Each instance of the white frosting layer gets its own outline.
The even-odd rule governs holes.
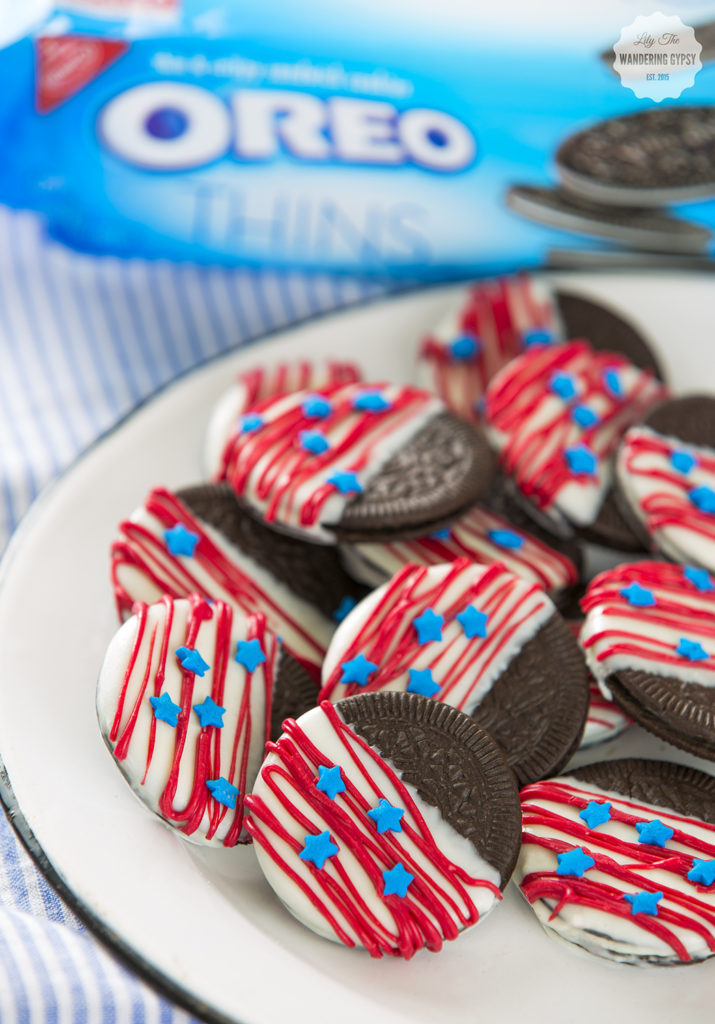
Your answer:
[[[340,852],[327,860],[317,875],[331,879],[340,894],[345,892],[345,881],[338,872],[341,868],[351,883],[350,905],[361,899],[390,939],[394,951],[398,946],[400,920],[382,894],[382,872],[399,863],[410,866],[410,873],[435,894],[438,885],[446,895],[437,897],[459,929],[462,925],[447,899],[465,913],[465,897],[476,906],[480,920],[493,909],[498,897],[479,881],[499,887],[500,874],[480,856],[472,845],[446,822],[436,808],[422,801],[413,786],[405,785],[434,843],[450,864],[438,870],[424,851],[423,840],[416,840],[423,827],[405,804],[395,783],[401,778],[389,761],[363,751],[358,737],[348,728],[348,750],[321,708],[315,708],[299,718],[299,728],[319,752],[321,764],[339,765],[343,782],[357,790],[371,809],[378,806],[379,797],[406,811],[401,820],[402,831],[390,831],[379,837],[375,824],[343,791],[331,801],[329,821],[321,812],[313,781],[303,791],[281,776],[272,775],[280,796],[270,789],[271,769],[285,763],[279,751],[290,741],[284,735],[278,743],[279,752],[268,754],[250,797],[254,846],[267,881],[291,913],[305,925],[326,938],[341,941],[327,915],[332,915],[353,945],[363,945],[340,900],[332,897],[318,886],[313,866],[300,858],[285,836],[304,846],[305,834],[316,835],[327,830]],[[288,869],[327,907],[323,914],[289,875]],[[317,764],[303,756],[310,778],[318,779]],[[470,876],[471,882],[455,882],[454,866]],[[441,927],[425,906],[421,908],[439,932]],[[384,851],[378,858],[371,847],[375,841]],[[288,870],[283,870],[275,860],[282,859]],[[281,835],[269,815],[279,823]],[[367,856],[371,872],[361,858]],[[347,822],[357,833],[348,832]]]
[[[579,749],[581,749],[611,740],[622,733],[631,724],[629,718],[612,701],[605,698],[597,685],[592,685],[590,689],[590,703],[584,732]]]
[[[188,599],[155,603],[147,609],[146,624],[139,640],[140,620],[137,614],[128,619],[114,636],[106,652],[97,687],[97,711],[100,728],[123,774],[142,802],[191,842],[221,846],[234,826],[237,811],[215,802],[205,783],[221,776],[240,790],[236,806],[241,813],[242,802],[259,769],[265,745],[277,647],[275,637],[258,624],[266,661],[249,674],[234,658],[238,641],[249,639],[249,630],[257,623],[219,603],[214,605],[212,618],[202,620],[192,642],[187,635],[192,618]],[[193,707],[208,697],[225,709],[222,728],[203,726]],[[177,727],[156,718],[150,697],[166,695],[183,710]],[[183,670],[175,651],[190,644],[210,666],[203,676]],[[172,772],[177,772],[175,794],[168,799],[174,820],[169,820],[161,806]],[[187,809],[197,801],[204,808],[192,825],[186,824],[195,814]],[[198,758],[202,745],[208,760],[202,768]],[[124,733],[131,736],[122,752]],[[241,765],[245,758],[245,778]]]

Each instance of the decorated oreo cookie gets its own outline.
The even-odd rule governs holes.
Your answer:
[[[314,703],[315,689],[306,672],[281,647],[260,614],[245,615],[220,601],[210,604],[198,595],[175,601],[167,597],[152,605],[137,603],[134,615],[123,624],[108,646],[97,687],[97,712],[102,735],[120,770],[136,794],[157,815],[193,843],[230,846],[247,841],[244,800],[259,768],[268,737],[279,734],[283,716],[299,714]]]
[[[368,694],[334,704],[326,702],[296,721],[286,721],[284,736],[268,746],[268,754],[247,804],[251,814],[247,823],[264,875],[283,903],[297,919],[320,935],[351,947],[364,947],[373,958],[388,955],[409,958],[422,947],[437,952],[445,942],[482,920],[497,904],[513,870],[519,847],[520,821],[518,794],[511,774],[491,737],[459,711],[405,693]]]
[[[604,696],[594,676],[589,669],[589,704],[586,723],[580,745],[581,750],[588,747],[607,742],[615,738],[627,729],[631,723],[631,719],[611,700]],[[568,625],[574,636],[578,639],[582,625],[582,619],[576,621],[568,619]]]
[[[715,397],[707,395],[692,395],[664,402],[648,414],[641,424],[631,428],[624,437],[617,459],[617,483],[629,513],[649,544],[676,561],[696,565],[715,572]]]
[[[340,625],[333,638],[324,662],[321,698],[334,701],[362,692],[405,691],[454,706],[488,729],[504,753],[518,780],[523,783],[552,773],[565,764],[578,745],[584,728],[588,703],[588,686],[584,660],[574,636],[540,586],[523,580],[498,563],[485,567],[462,558],[453,562],[429,567],[408,565],[359,604]]]
[[[649,370],[641,370],[618,353],[594,351],[585,341],[533,349],[516,358],[490,383],[485,396],[485,414],[490,438],[498,450],[504,472],[511,477],[528,507],[559,531],[575,526],[611,545],[629,547],[638,543],[625,525],[623,537],[614,529],[615,513],[606,500],[612,482],[614,454],[625,431],[667,394],[664,387]]]
[[[606,693],[640,725],[677,746],[702,757],[715,759],[715,581],[705,569],[651,561],[621,565],[598,576],[591,582],[581,603],[586,615],[580,638],[588,665]]]
[[[449,413],[438,398],[415,387],[380,384],[334,384],[313,393],[302,391],[260,403],[239,422],[238,430],[225,448],[222,471],[244,506],[273,527],[322,543],[350,540],[387,539],[394,536],[419,535],[444,524],[470,507],[489,486],[495,464],[483,433]]]
[[[135,601],[155,602],[163,593],[178,598],[196,592],[208,599],[221,599],[234,604],[247,613],[265,613],[269,627],[282,637],[287,649],[318,679],[324,654],[336,624],[366,591],[346,574],[334,550],[304,543],[266,528],[239,506],[230,487],[226,483],[183,488],[174,494],[164,488],[155,488],[130,518],[119,525],[119,536],[111,546],[111,575],[120,618],[129,613]]]
[[[341,552],[345,566],[355,578],[371,586],[381,585],[407,564],[432,565],[467,558],[479,564],[488,565],[498,561],[527,581],[537,583],[557,602],[568,595],[579,580],[580,553],[575,543],[548,542],[533,531],[518,528],[485,505],[477,504],[451,525],[421,538],[380,543],[342,545]]]
[[[239,375],[232,386],[217,403],[210,420],[206,438],[204,460],[208,475],[214,479],[220,476],[222,453],[240,418],[251,410],[259,402],[297,390],[319,388],[333,383],[358,381],[362,378],[359,368],[353,363],[328,360],[318,362],[296,361],[257,366]]]
[[[656,761],[628,759],[602,762],[570,772],[568,776],[535,783],[522,789],[523,837],[515,878],[545,929],[593,954],[630,964],[680,965],[704,959],[715,954],[715,778],[684,766]]]

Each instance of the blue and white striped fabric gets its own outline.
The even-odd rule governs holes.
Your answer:
[[[35,216],[0,208],[0,551],[38,492],[97,437],[158,388],[203,361],[273,329],[387,290],[386,284],[320,275],[212,268],[78,255],[46,239]],[[154,1024],[181,1024],[192,1019],[136,979],[92,937],[46,882],[18,841],[6,817],[0,813],[0,1024]]]

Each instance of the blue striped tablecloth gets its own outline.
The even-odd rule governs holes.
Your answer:
[[[47,240],[36,217],[0,208],[0,551],[38,492],[96,438],[164,384],[202,362],[273,329],[387,291],[387,285],[345,277],[217,268],[80,255]],[[46,882],[19,842],[5,815],[0,813],[0,1024],[115,1024],[153,1022],[179,1024],[193,1019],[139,981],[98,943]]]

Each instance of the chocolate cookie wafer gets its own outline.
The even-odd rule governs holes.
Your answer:
[[[284,736],[271,745],[247,804],[250,809],[249,828],[264,876],[292,915],[318,934],[351,947],[364,947],[374,958],[389,955],[409,958],[422,947],[438,952],[443,943],[482,920],[499,902],[517,858],[520,833],[519,799],[513,777],[492,738],[458,710],[404,693],[375,693],[321,706],[286,724]]]

